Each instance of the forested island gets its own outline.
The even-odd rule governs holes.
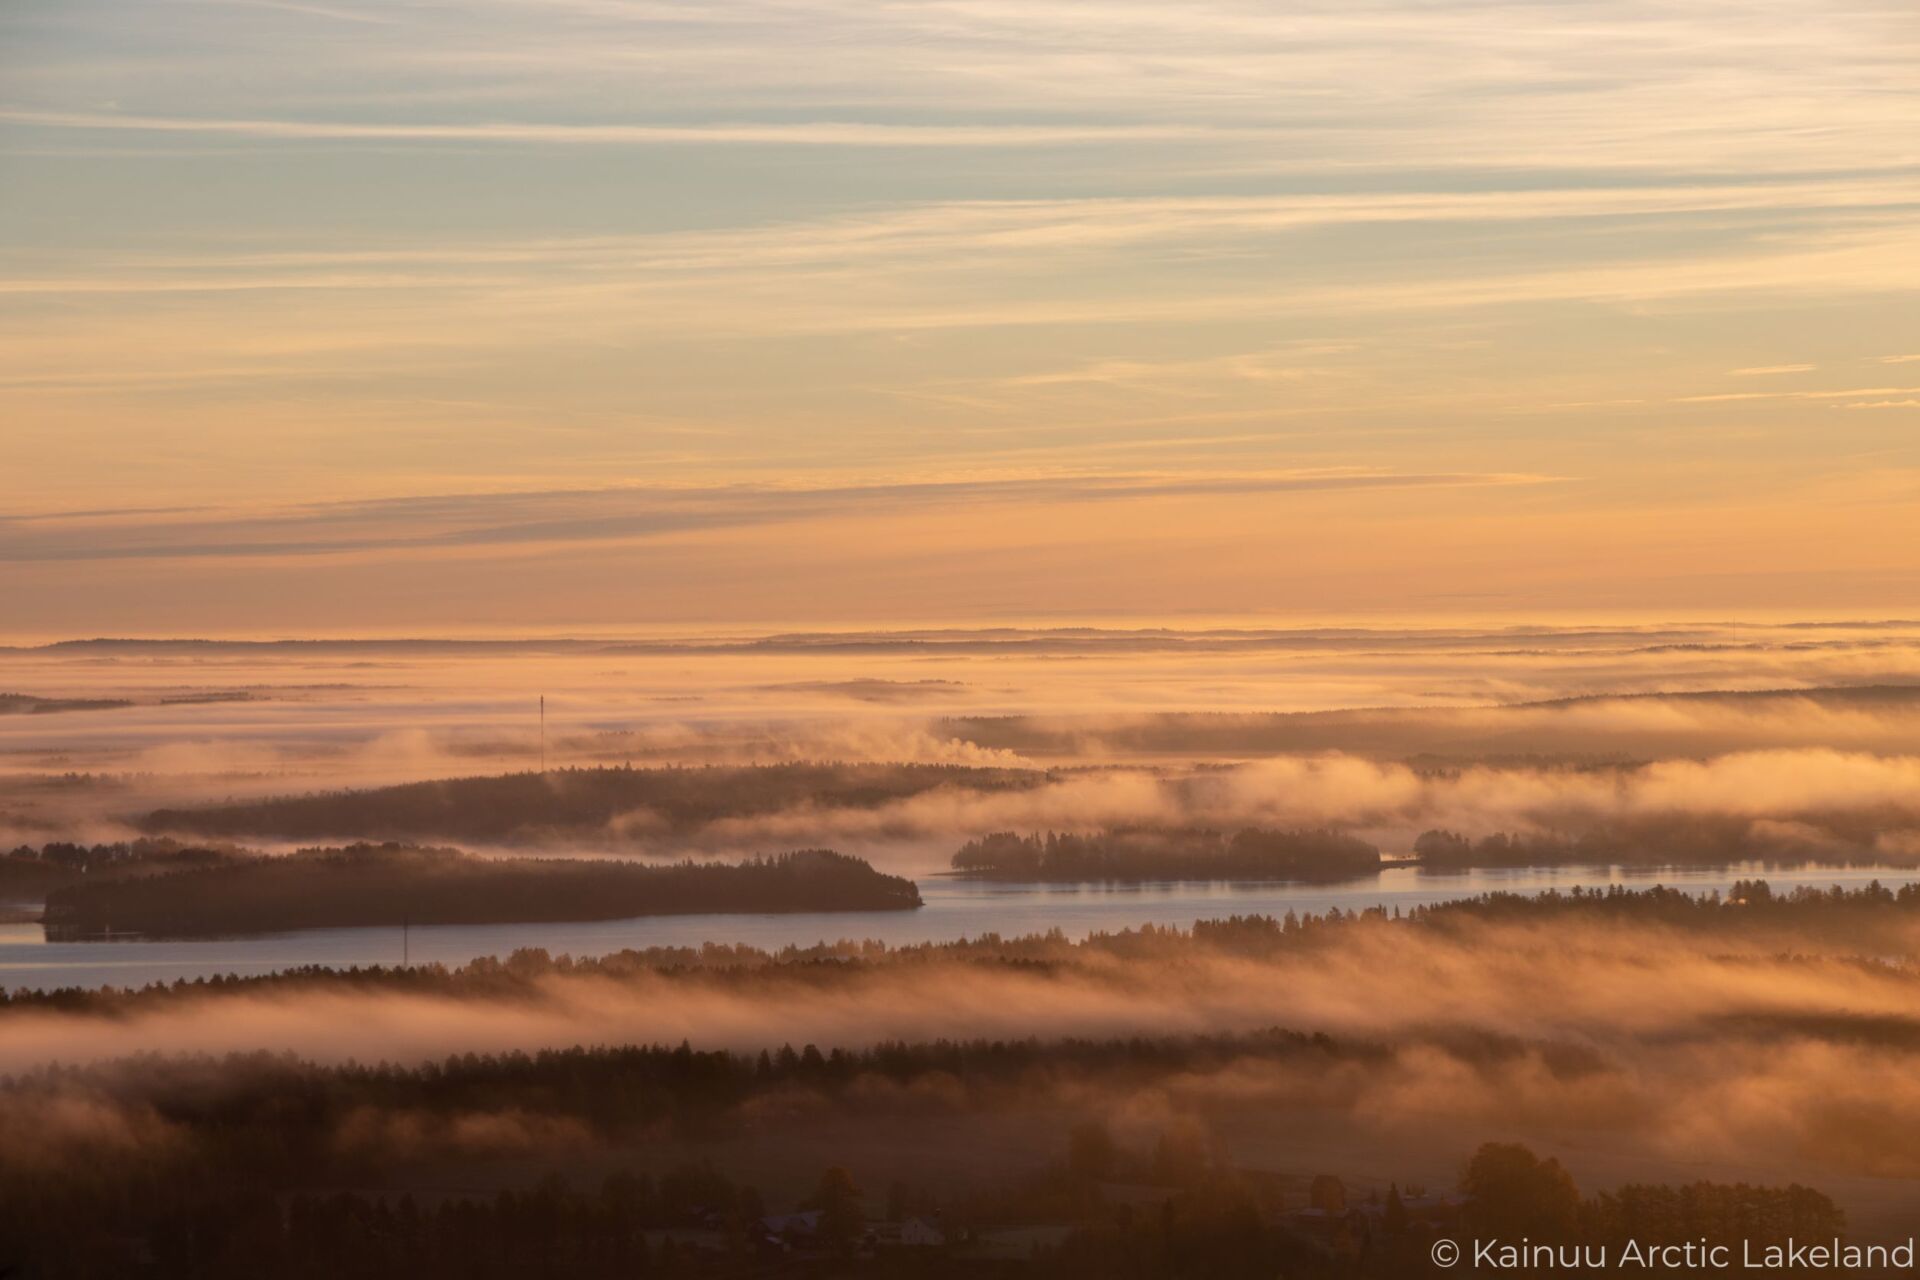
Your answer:
[[[1286,881],[1329,881],[1373,875],[1380,869],[1380,850],[1364,841],[1327,830],[1274,830],[1246,828],[1229,835],[1211,829],[1117,829],[1092,834],[996,832],[970,841],[952,856],[953,871],[972,879],[1060,883],[1195,880]]]
[[[120,934],[176,938],[268,933],[302,929],[414,924],[474,924],[602,920],[665,914],[911,910],[922,904],[913,882],[878,872],[863,860],[825,850],[805,850],[732,864],[687,862],[662,866],[607,859],[480,858],[454,849],[361,844],[278,856],[246,856],[169,874],[82,881],[57,887],[47,897],[44,921],[48,938],[57,941]]]
[[[1420,866],[1434,871],[1555,866],[1730,866],[1748,861],[1786,866],[1814,862],[1880,866],[1891,860],[1911,863],[1913,856],[1895,857],[1878,840],[1874,814],[1822,814],[1820,824],[1758,821],[1734,814],[1656,814],[1589,824],[1572,830],[1519,833],[1497,832],[1476,838],[1444,829],[1429,830],[1416,839],[1413,851]]]
[[[801,807],[870,809],[942,788],[975,791],[1021,790],[1045,783],[1049,774],[1035,770],[908,764],[828,764],[733,767],[651,768],[576,768],[428,781],[373,789],[276,798],[195,809],[160,809],[140,823],[147,831],[236,836],[275,836],[293,839],[439,839],[475,842],[527,842],[592,833],[598,838],[619,834],[625,821],[637,832],[689,832],[721,818],[752,817]]]

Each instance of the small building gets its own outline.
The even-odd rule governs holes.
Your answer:
[[[806,1248],[818,1243],[823,1215],[819,1209],[793,1213],[769,1215],[760,1219],[759,1230],[764,1241],[786,1248]]]

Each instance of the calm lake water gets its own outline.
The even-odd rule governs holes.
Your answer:
[[[640,947],[735,942],[766,948],[870,938],[893,944],[952,940],[992,933],[1013,937],[1057,928],[1074,938],[1151,923],[1185,928],[1198,920],[1238,914],[1269,914],[1430,904],[1493,890],[1535,893],[1551,888],[1616,884],[1645,888],[1658,883],[1700,894],[1746,878],[1765,878],[1778,890],[1802,884],[1859,886],[1876,879],[1890,887],[1920,881],[1914,868],[1804,866],[1783,868],[1752,865],[1708,869],[1532,868],[1435,875],[1397,867],[1365,880],[1332,885],[1165,883],[1137,886],[1063,886],[982,883],[929,877],[919,881],[926,906],[913,912],[835,912],[764,915],[688,915],[580,923],[413,927],[408,944],[412,962],[456,964],[529,946],[581,957]],[[297,966],[397,965],[403,956],[398,927],[335,929],[223,940],[48,943],[36,924],[0,925],[0,988],[132,986],[223,974],[259,974]]]

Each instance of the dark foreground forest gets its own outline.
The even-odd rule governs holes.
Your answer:
[[[475,857],[456,850],[384,845],[357,845],[281,856],[230,856],[165,874],[98,876],[54,888],[47,896],[44,920],[49,939],[61,940],[117,934],[163,937],[220,936],[328,927],[574,921],[689,913],[910,910],[922,904],[912,881],[878,872],[864,861],[826,850],[806,850],[732,864],[689,862],[663,866],[608,860]]]
[[[154,1058],[84,1070],[46,1069],[4,1084],[0,1109],[20,1146],[0,1169],[0,1263],[42,1280],[132,1276],[465,1278],[683,1276],[922,1276],[1364,1278],[1428,1274],[1435,1241],[1499,1237],[1617,1251],[1623,1241],[1680,1245],[1706,1237],[1770,1243],[1841,1238],[1847,1221],[1828,1196],[1804,1186],[1636,1183],[1584,1198],[1568,1171],[1516,1144],[1483,1145],[1447,1186],[1350,1187],[1339,1169],[1294,1176],[1236,1164],[1202,1126],[1182,1122],[1130,1140],[1096,1117],[1070,1125],[1052,1154],[1002,1160],[995,1171],[943,1192],[905,1180],[867,1188],[842,1164],[823,1165],[811,1187],[773,1203],[744,1170],[704,1158],[636,1169],[647,1146],[680,1140],[720,1153],[743,1130],[765,1135],[823,1114],[856,1128],[886,1093],[889,1125],[917,1126],[939,1112],[1020,1112],[1050,1078],[1110,1089],[1199,1074],[1287,1068],[1329,1072],[1379,1050],[1286,1031],[1233,1036],[1087,1041],[886,1044],[862,1052],[789,1047],[748,1056],[659,1046],[457,1057],[419,1067],[328,1067],[262,1054],[216,1060]],[[462,1160],[467,1191],[415,1191],[409,1183],[445,1158]],[[62,1127],[46,1117],[83,1111],[92,1122]]]

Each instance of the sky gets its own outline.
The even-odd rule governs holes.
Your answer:
[[[0,625],[5,637],[495,632],[1072,620],[1910,616],[1920,601],[1920,15],[1907,0],[1263,0],[461,0],[15,0],[0,8]]]

